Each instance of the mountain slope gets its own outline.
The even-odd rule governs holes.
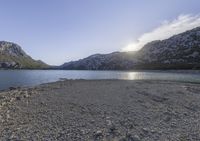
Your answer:
[[[70,69],[103,70],[115,70],[119,69],[123,70],[134,69],[195,69],[200,68],[200,27],[197,28],[193,29],[177,35],[173,36],[168,39],[160,41],[154,41],[147,44],[140,50],[136,52],[117,52],[109,54],[96,54],[80,60],[66,63],[59,67],[62,69]]]
[[[40,69],[47,68],[48,66],[48,65],[39,60],[40,61],[37,61],[33,59],[29,56],[22,50],[20,46],[14,43],[4,41],[0,41],[0,68],[13,69]]]
[[[60,68],[63,69],[70,69],[87,70],[98,70],[115,69],[127,69],[130,67],[128,66],[133,64],[134,56],[135,52],[113,52],[115,53],[107,54],[98,54],[92,55],[88,57],[77,61],[73,61],[68,63],[63,64]]]
[[[188,69],[199,68],[200,66],[200,27],[193,29],[177,35],[173,36],[170,38],[165,40],[159,41],[154,41],[145,45],[139,52],[138,50],[138,57],[141,61],[143,66],[145,67],[154,68],[159,68],[180,69]]]

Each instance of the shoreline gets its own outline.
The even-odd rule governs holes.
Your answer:
[[[87,140],[139,140],[149,141],[160,140],[200,140],[200,130],[199,126],[200,120],[200,84],[187,83],[183,82],[178,82],[150,80],[85,80],[81,79],[77,80],[66,80],[37,85],[32,87],[26,87],[5,91],[0,91],[0,140]]]
[[[28,86],[23,85],[25,86],[11,86],[7,88],[1,89],[0,88],[0,93],[5,92],[11,91],[14,90],[23,89],[28,88],[26,89],[31,88],[37,87],[41,85],[45,85],[46,83],[46,85],[54,83],[58,83],[64,81],[77,81],[81,80],[86,81],[131,81],[140,82],[140,81],[144,82],[148,81],[146,82],[162,82],[177,83],[196,84],[200,84],[200,82],[185,81],[173,80],[158,80],[154,79],[156,80],[150,79],[137,79],[133,80],[129,79],[74,79],[62,78],[58,78],[60,79],[55,81],[49,82],[47,82],[39,84],[27,85]]]
[[[49,82],[38,84],[27,86],[12,86],[4,89],[0,89],[0,95],[1,97],[1,93],[6,93],[14,91],[26,90],[24,89],[30,90],[41,87],[47,85],[53,85],[53,84],[57,85],[59,83],[67,81],[86,81],[84,82],[91,81],[101,81],[99,82],[104,81],[132,81],[136,83],[140,82],[143,83],[143,82],[146,83],[156,82],[161,83],[169,83],[174,84],[172,83],[185,84],[194,84],[198,85],[199,84],[200,86],[200,83],[198,82],[181,81],[165,80],[151,80],[145,79],[147,80],[139,79],[134,80],[124,79],[74,79],[60,78],[59,80],[55,81]]]

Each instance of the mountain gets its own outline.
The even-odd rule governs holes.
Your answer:
[[[73,61],[66,63],[59,67],[62,69],[69,69],[86,70],[106,70],[125,69],[129,69],[129,66],[133,64],[136,59],[134,56],[135,52],[112,52],[114,53],[106,54],[98,54],[92,55],[86,58],[78,60],[79,61]]]
[[[198,27],[193,29],[177,35],[175,35],[168,39],[155,41],[148,43],[140,50],[136,52],[116,52],[108,54],[98,54],[90,56],[86,58],[75,61],[68,62],[59,67],[62,69],[71,69],[94,70],[116,70],[121,69],[119,70],[142,69],[200,69],[200,27]]]
[[[43,69],[48,67],[48,65],[43,62],[39,60],[37,61],[33,59],[24,52],[20,46],[16,44],[11,42],[1,41],[0,42],[0,68],[11,69]]]

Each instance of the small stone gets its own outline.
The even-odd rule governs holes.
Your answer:
[[[171,125],[172,128],[175,128],[176,126],[176,122],[172,122]]]
[[[117,129],[115,125],[111,125],[109,129],[109,130],[111,134],[115,134],[117,130]]]
[[[135,135],[132,137],[133,141],[140,141],[140,137],[137,135]]]
[[[2,99],[6,99],[5,98],[4,96],[0,96],[0,100]]]
[[[138,135],[134,135],[134,136],[130,134],[127,134],[127,135],[119,140],[120,141],[140,141],[141,140],[139,136]]]
[[[147,134],[149,132],[147,128],[144,128],[142,129],[145,134]]]
[[[41,105],[47,106],[48,105],[44,102],[41,102]]]
[[[112,124],[111,120],[106,120],[108,126],[111,126]]]
[[[7,119],[10,119],[10,115],[8,111],[6,115]]]
[[[9,90],[16,90],[18,88],[14,87],[9,87]]]
[[[161,135],[163,133],[160,129],[157,133]]]
[[[7,103],[8,102],[3,102],[2,101],[1,106],[5,106]]]
[[[82,134],[86,134],[86,131],[82,129],[81,132]]]
[[[93,123],[96,121],[94,120],[89,121],[92,123]]]
[[[154,130],[150,130],[150,132],[154,134],[155,133],[157,132]]]
[[[12,98],[11,97],[10,102],[12,102],[16,99],[14,98]]]
[[[164,120],[165,122],[169,122],[171,119],[170,115],[169,117],[168,115]]]
[[[18,96],[17,95],[16,100],[20,100],[22,99]]]
[[[28,98],[29,97],[28,93],[25,93],[24,96],[24,98]]]
[[[100,130],[99,130],[95,133],[94,137],[97,139],[102,137],[103,136],[103,132]]]

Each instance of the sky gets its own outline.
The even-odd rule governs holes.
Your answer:
[[[200,0],[0,0],[0,40],[9,41],[19,44],[27,54],[38,60],[42,60],[51,65],[60,65],[66,62],[83,58],[96,53],[109,53],[117,51],[125,51],[138,50],[145,44],[153,40],[164,39],[176,34],[180,33],[200,25],[200,8],[199,10]]]

